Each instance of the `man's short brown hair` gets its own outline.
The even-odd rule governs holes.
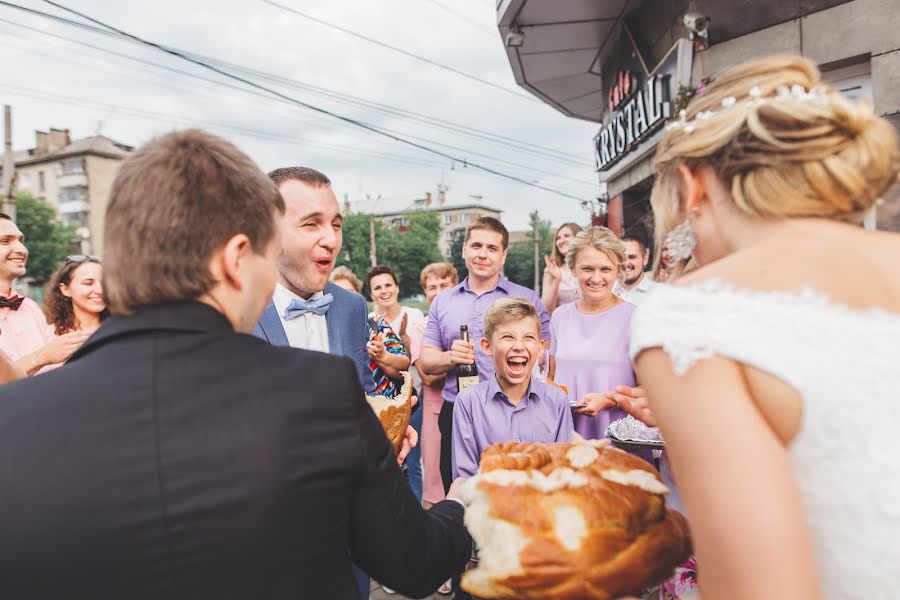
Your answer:
[[[466,229],[464,243],[468,242],[472,231],[477,230],[486,230],[495,232],[501,234],[502,238],[502,247],[504,251],[508,248],[509,240],[509,233],[505,226],[496,218],[487,216],[479,218],[471,225]]]
[[[306,167],[299,166],[295,167],[286,167],[275,169],[268,174],[269,178],[278,186],[287,181],[295,180],[314,188],[318,188],[331,185],[330,179],[325,175],[319,171]]]
[[[143,306],[198,298],[212,287],[214,281],[208,263],[214,252],[236,234],[246,233],[255,252],[262,254],[276,233],[275,212],[284,213],[284,202],[275,185],[249,158],[228,141],[200,130],[192,129],[161,136],[147,143],[123,163],[113,184],[105,222],[104,292],[111,313],[128,314]]]
[[[503,298],[493,303],[486,313],[484,320],[484,337],[490,342],[495,329],[504,323],[526,319],[534,319],[539,339],[541,332],[541,318],[535,306],[523,298]]]
[[[445,262],[429,263],[421,272],[420,277],[420,284],[424,292],[428,277],[435,277],[439,279],[449,278],[453,286],[459,284],[459,277],[457,269],[449,263]]]

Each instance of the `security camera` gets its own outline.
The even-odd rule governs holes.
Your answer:
[[[706,32],[709,26],[709,18],[698,13],[691,12],[684,14],[683,22],[686,28],[692,32],[698,34],[702,34]]]
[[[505,41],[506,47],[521,47],[524,43],[525,39],[525,35],[522,31],[517,28],[512,28],[507,34]]]

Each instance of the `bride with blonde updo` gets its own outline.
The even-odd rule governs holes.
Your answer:
[[[631,355],[666,444],[692,530],[703,600],[900,598],[900,426],[900,235],[860,228],[862,217],[897,182],[900,161],[895,130],[865,102],[853,102],[823,83],[816,65],[798,56],[778,56],[743,64],[723,74],[668,125],[657,149],[653,198],[658,248],[665,246],[677,261],[693,258],[699,268],[654,291],[633,317]]]

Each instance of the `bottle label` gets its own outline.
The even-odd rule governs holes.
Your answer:
[[[473,376],[458,377],[458,391],[460,392],[479,383],[480,379],[477,375]]]

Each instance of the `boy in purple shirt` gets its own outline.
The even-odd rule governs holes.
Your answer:
[[[480,347],[492,358],[495,374],[486,381],[482,381],[458,394],[453,412],[452,459],[454,477],[470,477],[477,472],[481,453],[488,445],[512,441],[549,443],[571,441],[573,434],[573,421],[566,394],[561,389],[532,378],[532,370],[541,350],[541,323],[536,307],[521,298],[500,299],[488,310],[484,324],[485,334]]]
[[[470,340],[481,340],[486,311],[498,300],[504,298],[523,298],[535,307],[540,317],[540,333],[543,340],[550,340],[549,315],[537,294],[532,290],[511,282],[500,275],[507,256],[509,233],[500,221],[492,217],[480,217],[467,229],[463,247],[463,256],[469,275],[460,284],[441,293],[434,300],[429,311],[429,319],[423,339],[418,362],[421,369],[431,376],[446,376],[442,394],[444,400],[439,417],[439,427],[441,434],[441,474],[446,492],[453,481],[451,460],[452,444],[453,407],[458,391],[455,369],[457,365],[476,363],[481,381],[491,380],[494,374],[494,363],[487,354],[476,350],[473,342],[463,342],[460,338],[460,325],[468,325]]]

